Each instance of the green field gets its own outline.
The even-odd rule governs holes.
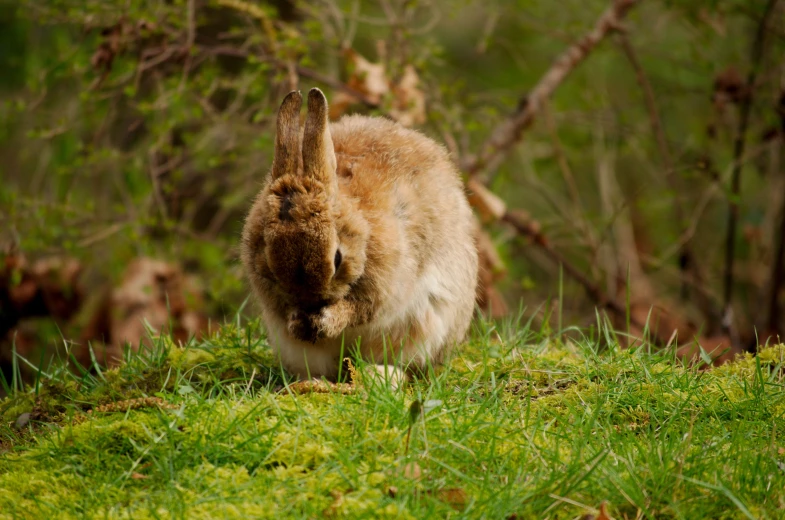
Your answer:
[[[571,333],[569,341],[524,327],[496,329],[486,324],[477,325],[470,341],[457,349],[447,365],[435,370],[428,381],[418,381],[399,391],[358,375],[353,393],[293,393],[281,375],[256,324],[226,324],[208,340],[181,348],[162,338],[154,349],[131,355],[122,368],[75,375],[52,366],[29,388],[0,403],[0,518],[273,518],[373,517],[396,518],[577,518],[595,514],[604,501],[612,518],[782,518],[785,513],[785,393],[783,389],[785,345],[766,348],[760,354],[711,370],[684,367],[670,355],[598,347],[608,335]],[[156,397],[169,404],[115,412],[87,411],[100,405],[141,397]]]

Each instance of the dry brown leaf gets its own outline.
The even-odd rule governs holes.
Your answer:
[[[145,475],[137,472],[133,472],[131,475],[131,478],[134,479],[139,480],[151,478],[147,475]]]
[[[436,491],[434,494],[439,500],[446,503],[455,509],[460,511],[464,509],[468,499],[467,493],[461,488],[444,488]]]
[[[346,55],[351,67],[352,73],[347,85],[355,90],[364,94],[368,97],[370,101],[377,104],[381,103],[384,96],[390,91],[389,82],[387,78],[386,69],[383,63],[373,63],[365,58],[354,50],[348,49]]]
[[[468,199],[470,203],[478,212],[485,223],[500,220],[504,216],[507,210],[505,202],[498,196],[492,192],[481,183],[471,178],[466,184],[469,190]]]
[[[390,111],[390,115],[397,121],[406,127],[422,124],[426,121],[425,102],[425,93],[419,88],[420,80],[415,68],[411,65],[407,65],[404,70],[404,73],[399,82],[391,88],[394,95],[394,103],[393,107]]]
[[[351,75],[345,85],[362,94],[373,104],[381,104],[383,97],[390,91],[385,66],[381,63],[374,64],[352,49],[348,49],[343,52]],[[359,102],[356,97],[344,92],[337,92],[333,97],[329,107],[330,119],[337,119],[346,112],[350,105]]]
[[[424,123],[426,119],[426,99],[424,91],[420,87],[420,79],[413,65],[405,65],[402,76],[396,81],[392,81],[389,77],[383,61],[375,63],[364,57],[352,49],[346,49],[344,54],[349,75],[346,86],[364,96],[365,102],[380,106],[391,93],[391,104],[388,115],[406,127]],[[347,111],[351,105],[359,101],[356,96],[346,92],[339,91],[334,95],[329,108],[331,120],[337,119]]]
[[[608,514],[607,509],[607,502],[602,502],[600,505],[599,509],[599,513],[596,518],[595,520],[613,520],[611,516]]]
[[[88,332],[98,337],[83,337],[84,340],[103,340],[108,347],[104,358],[99,360],[109,365],[115,365],[121,357],[123,345],[128,342],[134,350],[142,343],[149,343],[147,327],[158,333],[170,332],[176,341],[185,342],[191,337],[200,337],[207,329],[207,319],[201,311],[203,304],[203,293],[192,277],[186,277],[178,265],[147,257],[140,257],[129,263],[121,282],[116,288],[108,292],[103,303],[99,307]]]
[[[333,498],[333,502],[322,512],[325,517],[332,517],[336,516],[339,512],[339,508],[343,505],[344,499],[344,494],[340,491],[336,489],[330,490],[330,494]]]

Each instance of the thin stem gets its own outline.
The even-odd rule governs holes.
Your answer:
[[[746,138],[756,79],[764,50],[764,43],[768,21],[776,5],[779,0],[769,0],[758,25],[751,53],[751,65],[746,84],[747,93],[742,98],[740,104],[740,113],[738,129],[734,144],[734,155],[727,227],[727,236],[726,240],[723,303],[726,316],[733,316],[730,311],[734,278],[733,274],[735,255],[735,246],[738,222],[740,191],[740,181],[742,166],[742,159],[745,150]],[[732,324],[726,319],[722,325],[726,332],[730,330]]]

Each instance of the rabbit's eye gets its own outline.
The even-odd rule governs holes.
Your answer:
[[[340,249],[337,249],[335,255],[334,259],[334,263],[335,271],[337,272],[341,264],[342,260],[342,255]]]

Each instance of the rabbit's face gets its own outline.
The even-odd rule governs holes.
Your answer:
[[[274,181],[269,191],[264,229],[264,252],[256,257],[258,273],[268,281],[278,300],[285,302],[288,309],[310,314],[347,296],[351,287],[363,274],[366,260],[365,250],[368,234],[368,224],[353,211],[346,212],[337,200],[331,200],[322,183],[306,177],[288,175]]]
[[[248,217],[243,234],[243,259],[258,289],[271,299],[281,313],[288,315],[295,312],[311,315],[347,296],[365,271],[366,249],[370,226],[351,200],[343,200],[338,192],[335,154],[327,118],[327,102],[320,90],[314,88],[309,94],[307,115],[304,131],[300,133],[300,111],[302,99],[298,91],[286,96],[278,113],[275,154],[267,188],[257,200]]]

